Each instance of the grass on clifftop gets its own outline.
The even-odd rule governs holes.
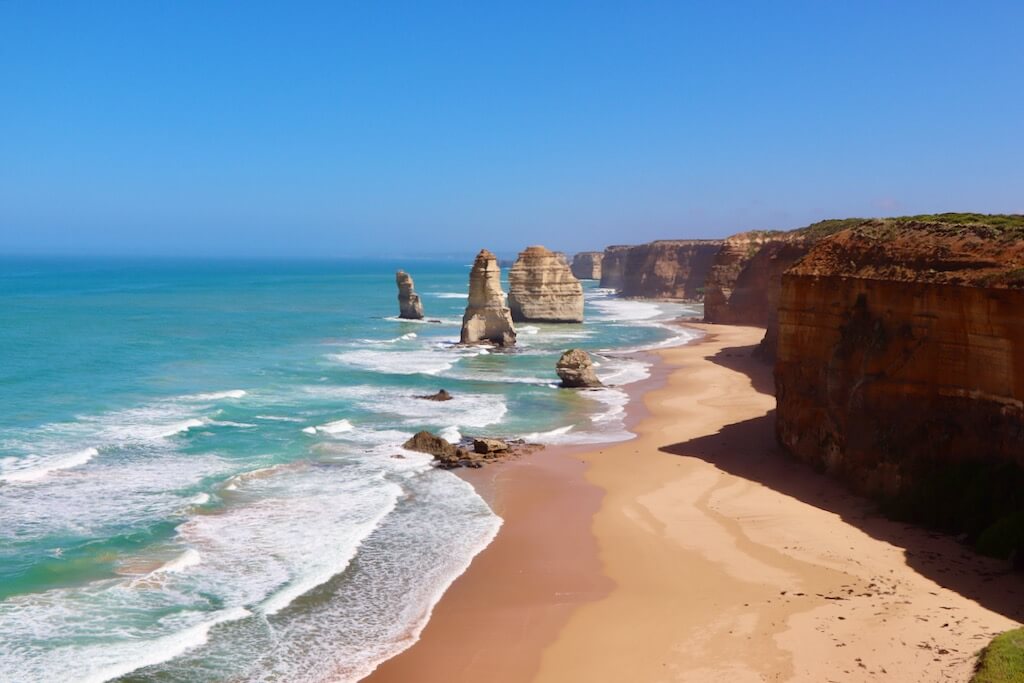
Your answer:
[[[1024,627],[1006,632],[997,636],[980,654],[976,672],[969,683],[1019,683],[1024,682]]]
[[[868,219],[860,218],[849,218],[845,219],[832,219],[820,221],[795,231],[803,236],[814,240],[823,238],[845,229],[855,227],[864,223]]]

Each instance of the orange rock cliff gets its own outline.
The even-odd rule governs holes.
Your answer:
[[[781,444],[795,455],[845,479],[859,492],[880,497],[899,515],[967,535],[982,550],[994,555],[1024,557],[1024,469],[1024,217],[959,215],[866,221],[819,241],[781,277],[775,374],[777,395],[777,435]]]

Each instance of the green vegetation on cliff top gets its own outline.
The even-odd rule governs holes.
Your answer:
[[[1009,631],[999,635],[981,652],[976,672],[970,683],[1019,683],[1024,681],[1024,628]]]

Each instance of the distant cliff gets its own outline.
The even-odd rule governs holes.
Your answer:
[[[623,286],[626,263],[628,252],[633,247],[626,245],[614,245],[606,248],[603,253],[600,287],[610,289],[619,289]]]
[[[661,240],[633,247],[627,251],[620,289],[621,295],[630,297],[661,298],[700,301],[703,297],[705,283],[716,255],[724,243],[720,240]]]
[[[781,279],[775,376],[778,402],[777,433],[780,443],[794,454],[843,478],[859,491],[883,498],[895,513],[968,535],[982,550],[996,555],[1024,557],[1024,316],[1024,216],[942,215],[866,221],[818,241]]]
[[[705,318],[707,322],[761,326],[768,328],[758,354],[769,360],[774,358],[777,329],[777,316],[783,273],[807,253],[818,241],[847,228],[864,223],[863,218],[822,221],[803,228],[789,231],[752,231],[728,237],[715,258],[705,288]]]
[[[603,252],[581,252],[574,255],[571,267],[572,273],[577,279],[600,280],[602,276],[602,270]]]

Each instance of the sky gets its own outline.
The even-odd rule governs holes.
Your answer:
[[[467,254],[484,247],[508,254],[535,243],[570,252],[665,238],[721,237],[744,230],[798,227],[825,218],[965,211],[1024,214],[1024,2],[867,1],[767,2],[374,2],[62,1],[0,0],[0,254],[86,254],[298,258]]]

